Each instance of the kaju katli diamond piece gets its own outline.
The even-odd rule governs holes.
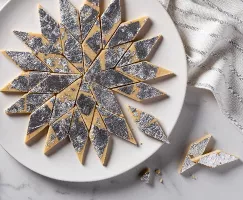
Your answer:
[[[81,32],[79,18],[79,13],[75,6],[68,0],[59,0],[60,8],[61,22],[68,30],[77,41],[81,43],[82,42],[81,37]]]
[[[89,133],[84,121],[82,117],[82,114],[78,108],[79,107],[75,107],[74,110],[72,121],[70,129],[69,134],[68,134],[76,153],[81,163],[84,164],[84,159],[89,140]]]
[[[97,20],[99,16],[100,12],[100,3],[99,5],[100,0],[85,0],[84,4],[80,10],[80,15],[81,33],[82,41],[84,41],[92,28]]]
[[[61,117],[52,124],[50,126],[47,135],[44,149],[44,153],[45,155],[49,155],[53,153],[58,149],[62,147],[62,146],[66,141],[67,137],[68,139],[68,135],[70,128],[73,114],[74,108],[67,113]]]
[[[52,97],[53,97],[53,94],[38,94],[28,93],[23,96],[16,102],[10,107],[6,110],[6,113],[10,115],[15,114],[29,114],[36,110],[36,109],[42,105]]]
[[[111,69],[103,71],[102,71],[96,75],[93,81],[107,88],[113,88],[122,86],[132,84],[138,82],[138,80],[129,77],[115,70]]]
[[[191,159],[193,163],[194,162],[211,168],[215,168],[225,164],[230,163],[234,161],[239,160],[239,158],[235,156],[224,152],[220,150],[215,150],[215,151],[202,155],[199,156]]]
[[[110,112],[106,110],[100,106],[97,107],[97,108],[106,126],[108,131],[113,134],[120,138],[121,138],[133,144],[137,145],[137,143],[126,121],[125,117],[121,117]]]
[[[48,40],[50,44],[55,45],[61,46],[60,45],[60,28],[58,23],[45,11],[41,5],[38,5],[39,14],[40,22],[41,31],[44,37]]]
[[[117,67],[120,67],[128,65],[149,59],[149,55],[150,56],[152,51],[158,43],[161,39],[162,41],[162,35],[157,36],[152,38],[136,41],[138,42],[134,42],[122,58],[118,64]]]
[[[93,83],[90,85],[92,93],[98,104],[108,111],[109,111],[114,114],[121,116],[124,116],[118,101],[115,96],[113,92],[109,89],[102,86],[96,83]]]
[[[102,37],[103,47],[105,47],[114,33],[117,29],[122,21],[121,4],[120,0],[112,0],[108,7],[101,16],[101,21]]]
[[[84,41],[82,45],[84,58],[84,67],[86,71],[87,71],[92,63],[101,51],[102,49],[102,40],[101,35],[100,22],[98,18],[97,20]]]
[[[129,42],[134,41],[138,36],[144,26],[148,20],[150,18],[146,17],[142,17],[142,18],[137,19],[121,23],[120,25],[114,34],[111,38],[109,42],[106,47],[107,48],[113,47]]]
[[[40,82],[50,76],[50,73],[46,72],[23,72],[3,88],[0,90],[3,92],[28,92]]]
[[[197,164],[190,159],[193,158],[194,158],[199,156],[203,154],[205,151],[207,147],[212,136],[209,133],[201,138],[190,144],[188,148],[184,158],[179,168],[179,173],[182,173],[196,165]]]
[[[66,59],[63,55],[53,54],[47,54],[37,53],[37,57],[43,62],[47,65],[50,70],[55,73],[60,73],[75,74],[79,74],[80,72]]]
[[[51,44],[45,39],[43,35],[39,33],[26,32],[20,31],[15,31],[17,30],[13,31],[16,36],[30,48],[33,52],[34,53],[42,53],[47,54],[51,53],[56,54],[61,54],[62,52],[61,46],[60,45],[56,45],[56,46]]]
[[[74,107],[79,90],[80,85],[81,83],[81,79],[79,79],[77,80],[67,87],[62,91],[56,95],[56,99],[55,104],[53,110],[52,116],[50,122],[51,123],[55,122],[55,121],[63,115],[67,113],[68,111]]]
[[[138,83],[137,83],[113,89],[113,91],[117,92],[134,100],[139,102],[143,101],[160,97],[166,97],[167,95],[161,91],[145,83],[140,82]]]
[[[148,136],[149,136],[162,142],[165,143],[169,144],[168,138],[167,137],[164,131],[156,118],[153,116],[138,109],[131,106],[128,106],[129,111],[131,114],[134,120],[137,124],[140,131],[141,131]]]
[[[127,50],[132,43],[127,43],[116,47],[102,50],[98,57],[97,57],[88,70],[85,74],[85,80],[89,82],[90,82],[94,81],[96,76],[103,70],[111,69],[115,68],[116,65]]]
[[[30,145],[41,137],[47,130],[46,128],[48,127],[52,112],[55,101],[55,97],[53,97],[45,103],[31,114],[30,117],[27,133],[26,137],[25,138],[25,143],[29,145]]]
[[[110,134],[106,128],[106,127],[97,109],[96,108],[93,121],[91,129],[89,135],[90,140],[96,152],[96,153],[100,159],[102,164],[105,166],[107,164],[109,151],[109,145],[111,141],[111,137]]]
[[[60,92],[71,84],[81,76],[78,74],[57,74],[53,73],[48,76],[48,77],[38,84],[33,88],[32,88],[30,92],[33,93],[54,93],[56,94]]]
[[[50,69],[36,57],[36,56],[29,52],[10,51],[9,51],[5,50],[6,51],[2,51],[2,54],[8,58],[12,61],[24,71],[33,71],[46,72],[50,72]]]
[[[61,43],[63,51],[63,55],[78,69],[80,73],[84,73],[84,68],[83,55],[82,46],[80,42],[73,37],[69,31],[62,25],[60,27],[61,35]]]
[[[80,90],[77,97],[76,104],[80,111],[83,119],[85,123],[88,130],[90,130],[95,109],[96,103],[96,102],[89,88],[89,84],[85,82],[82,82],[80,89]]]
[[[124,54],[131,45],[133,43],[127,43],[115,47],[102,50],[102,51],[99,56],[100,64],[102,70],[113,69],[114,69],[117,64],[120,60]]]
[[[144,81],[151,80],[159,78],[164,78],[172,76],[174,76],[174,73],[161,67],[152,64],[152,63],[145,61],[141,62],[121,67],[117,67],[116,70],[129,76],[135,78],[140,81]]]

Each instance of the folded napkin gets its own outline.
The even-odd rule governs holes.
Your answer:
[[[235,1],[225,0],[158,0],[165,8],[168,12],[177,27],[183,41],[187,56],[188,66],[188,84],[193,86],[210,90],[214,95],[220,108],[226,117],[243,132],[243,0],[233,0]]]

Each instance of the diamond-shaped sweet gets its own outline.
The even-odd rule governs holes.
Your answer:
[[[40,138],[45,132],[48,127],[52,112],[55,101],[55,97],[53,97],[45,103],[40,107],[33,112],[30,116],[29,124],[28,127],[27,134],[25,138],[25,143],[29,145],[31,144]]]
[[[142,18],[137,19],[122,23],[120,25],[114,34],[111,38],[109,42],[106,47],[107,48],[113,47],[129,42],[134,41],[138,36],[140,32],[148,20],[150,18],[146,17],[142,17]]]
[[[102,40],[101,35],[100,22],[98,18],[87,36],[82,45],[84,57],[84,67],[86,71],[87,71],[95,59],[102,49]]]
[[[85,0],[84,4],[80,10],[80,17],[81,31],[81,35],[82,41],[84,41],[92,28],[97,20],[99,16],[100,12],[100,0]]]
[[[146,61],[142,61],[144,62],[140,62],[133,64],[121,67],[117,67],[116,70],[127,75],[136,79],[140,81],[144,81],[151,80],[158,78],[173,76],[174,74],[168,70],[165,69],[152,64]]]
[[[239,158],[235,156],[224,152],[220,150],[215,150],[215,151],[199,156],[192,159],[191,160],[196,163],[212,168],[215,168],[237,160],[239,160]]]
[[[119,26],[122,21],[121,4],[120,0],[112,0],[109,6],[108,7],[101,16],[101,20],[102,38],[103,46],[104,48],[116,30]]]
[[[65,141],[68,137],[68,135],[70,128],[72,120],[73,113],[74,109],[73,109],[69,111],[64,115],[54,122],[55,123],[50,124],[46,139],[44,150],[45,155],[49,155],[56,151],[59,147],[60,148]]]
[[[170,144],[169,143],[168,139],[164,131],[156,118],[153,116],[138,109],[131,106],[129,106],[129,111],[131,114],[134,120],[137,124],[139,129],[145,134],[164,143]]]
[[[182,173],[193,167],[193,166],[197,164],[191,160],[191,159],[199,156],[203,154],[205,151],[212,136],[209,134],[208,134],[204,136],[190,144],[187,151],[185,155],[185,157],[182,162],[179,169],[179,173]]]
[[[79,18],[79,13],[77,9],[72,4],[69,0],[59,0],[60,8],[61,23],[65,26],[72,35],[78,42],[82,42],[81,35],[80,23]]]
[[[134,144],[137,145],[137,143],[126,121],[125,117],[122,117],[114,114],[106,110],[101,106],[100,106],[97,108],[107,128],[109,132],[117,136]]]
[[[94,117],[91,129],[89,135],[90,140],[102,164],[105,165],[107,164],[109,150],[109,146],[111,141],[111,137],[110,134],[106,128],[106,127],[97,109],[95,111]]]
[[[28,92],[40,82],[43,80],[45,80],[49,75],[50,77],[50,73],[46,72],[23,72],[17,77],[3,88],[0,90],[3,92]]]
[[[42,94],[28,93],[24,95],[20,98],[20,99],[7,109],[6,112],[8,114],[29,114],[36,110],[39,106],[43,105],[46,101],[52,97],[53,97],[53,94]]]
[[[75,106],[74,111],[71,126],[68,134],[76,153],[79,159],[82,164],[84,163],[85,152],[87,148],[88,144],[89,138],[88,136],[89,132],[82,117],[82,114],[77,106],[76,108]]]
[[[125,54],[118,64],[117,67],[120,67],[132,64],[138,62],[143,61],[148,59],[151,54],[152,51],[158,42],[159,41],[163,38],[162,37],[161,35],[149,39],[139,40],[141,41],[134,42]]]
[[[10,51],[2,51],[3,55],[4,55],[10,59],[18,66],[24,71],[33,71],[46,72],[50,72],[50,69],[37,58],[36,56],[29,52]]]
[[[159,97],[166,97],[167,95],[159,90],[145,83],[139,82],[141,83],[137,83],[113,89],[113,91],[115,91],[136,101],[143,101],[156,98]]]
[[[53,109],[52,116],[50,122],[51,123],[55,122],[55,121],[70,110],[75,106],[76,99],[78,94],[80,85],[81,83],[81,79],[79,79],[73,83],[58,94],[56,96],[55,104]]]
[[[61,43],[63,51],[63,54],[68,60],[70,62],[76,67],[79,72],[83,74],[84,72],[84,62],[82,46],[79,42],[79,41],[75,39],[73,35],[62,25],[60,26],[61,36]]]

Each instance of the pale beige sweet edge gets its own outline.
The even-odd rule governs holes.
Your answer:
[[[210,168],[215,168],[225,164],[230,163],[234,161],[239,160],[239,157],[235,156],[236,155],[229,154],[220,150],[216,150],[209,153],[193,158],[191,160],[196,163],[206,166]]]
[[[194,166],[196,163],[191,160],[191,156],[193,155],[189,155],[189,152],[193,146],[195,146],[201,143],[202,141],[207,140],[209,141],[205,144],[203,152],[200,153],[203,154],[209,142],[211,137],[213,136],[209,134],[206,135],[193,142],[189,145],[187,149],[184,157],[183,160],[182,160],[180,165],[178,171],[180,174],[184,172]],[[186,165],[188,166],[185,166]],[[185,167],[187,168],[184,168]]]

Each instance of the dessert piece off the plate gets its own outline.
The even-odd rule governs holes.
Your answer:
[[[152,51],[156,45],[162,38],[162,36],[160,35],[149,39],[140,40],[135,42],[134,42],[122,58],[118,64],[117,67],[120,67],[143,61],[147,60],[151,54]]]
[[[17,77],[9,83],[3,88],[0,90],[3,92],[28,92],[40,82],[47,78],[49,75],[50,77],[50,73],[46,72],[23,72]]]
[[[97,108],[107,128],[109,132],[123,139],[132,143],[133,144],[137,145],[137,143],[134,137],[132,132],[129,127],[129,126],[126,121],[125,117],[122,117],[114,114],[104,109],[103,107],[99,106]]]
[[[52,97],[53,97],[53,94],[40,94],[28,93],[24,95],[16,102],[6,110],[6,113],[10,115],[15,114],[29,114],[36,110],[36,109],[42,105]]]
[[[97,20],[100,14],[100,0],[86,0],[84,3],[84,4],[80,10],[80,17],[81,31],[81,35],[82,41],[84,41],[92,28]]]
[[[197,156],[199,157],[192,158],[192,161],[199,164],[212,168],[215,168],[237,160],[239,160],[239,158],[235,156],[224,152],[220,150],[216,150],[214,151],[203,155]]]
[[[45,103],[36,110],[30,115],[30,118],[28,127],[27,134],[25,138],[25,143],[28,145],[30,145],[37,140],[44,134],[47,129],[49,125],[49,121],[51,117],[52,112],[55,101],[55,97],[53,97]]]
[[[89,136],[91,143],[94,148],[96,152],[96,153],[100,159],[102,164],[105,166],[107,164],[109,151],[110,151],[109,146],[111,141],[111,137],[110,134],[106,128],[106,127],[97,109],[96,108]]]
[[[45,155],[49,155],[53,153],[57,150],[62,147],[62,146],[66,141],[67,137],[68,139],[68,134],[70,129],[72,118],[74,108],[67,113],[61,117],[52,124],[50,126],[48,131],[44,149],[44,153]]]
[[[144,81],[151,80],[158,78],[164,78],[175,75],[174,74],[174,73],[170,71],[155,65],[146,61],[142,61],[144,62],[140,62],[133,64],[121,67],[117,67],[116,70],[125,74],[131,77],[133,77],[140,81]]]
[[[122,21],[121,4],[120,0],[112,0],[108,7],[101,16],[101,21],[102,37],[103,47],[105,47],[114,33],[117,29]]]
[[[168,139],[164,131],[158,121],[155,117],[138,109],[131,106],[129,106],[129,111],[131,114],[134,120],[137,124],[139,129],[145,134],[164,143],[170,144],[169,143]]]
[[[75,106],[74,111],[72,121],[70,129],[69,134],[68,134],[76,153],[79,159],[79,160],[82,164],[84,163],[84,159],[89,140],[88,134],[89,134],[88,130],[82,117],[82,114],[77,106],[76,108]]]
[[[72,35],[80,44],[82,42],[81,35],[80,23],[79,18],[79,13],[75,6],[68,0],[59,0],[60,9],[61,21],[61,22]]]
[[[49,75],[49,76],[37,85],[29,92],[34,93],[54,93],[56,94],[60,92],[71,84],[81,76],[78,74],[55,74],[56,73]]]
[[[148,20],[150,18],[146,17],[142,17],[142,18],[137,19],[121,23],[120,25],[114,34],[111,38],[106,47],[107,48],[113,47],[135,40]]]
[[[63,55],[79,70],[79,72],[83,74],[84,73],[84,69],[83,52],[81,43],[73,37],[69,31],[62,25],[60,26],[61,36],[61,42],[63,51]]]
[[[196,165],[196,163],[191,160],[191,159],[199,156],[203,154],[205,151],[212,136],[209,133],[201,138],[190,144],[186,152],[184,159],[183,159],[181,164],[179,168],[179,173],[182,173]]]
[[[36,56],[29,52],[10,51],[5,50],[7,51],[2,51],[3,55],[4,55],[11,60],[24,71],[33,71],[46,72],[50,72],[50,69],[36,57]]]
[[[152,99],[159,97],[166,97],[167,95],[161,91],[145,83],[144,83],[141,82],[137,83],[113,89],[115,91],[136,101],[140,101],[139,102],[147,100]]]
[[[76,99],[78,94],[81,82],[81,79],[78,79],[59,93],[56,95],[56,99],[55,104],[53,110],[52,116],[50,122],[51,123],[53,123],[59,118],[63,115],[65,114],[75,106]]]

